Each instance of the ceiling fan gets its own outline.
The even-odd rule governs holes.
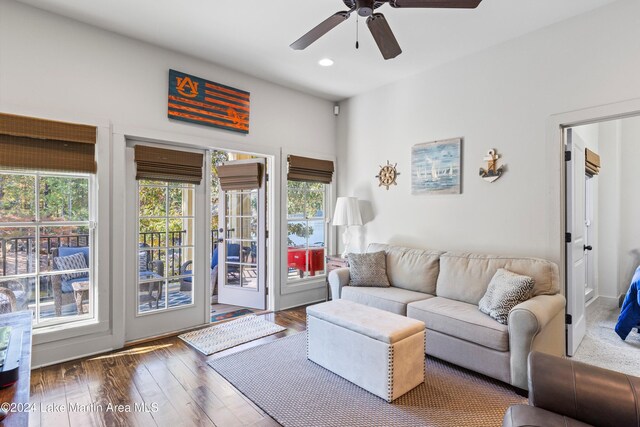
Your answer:
[[[290,45],[294,50],[303,50],[341,23],[348,19],[352,13],[357,11],[358,15],[362,17],[367,17],[367,25],[385,60],[392,59],[399,55],[402,51],[384,15],[373,11],[386,3],[395,8],[463,8],[472,9],[477,7],[482,0],[342,0],[350,10],[338,12],[328,18]]]

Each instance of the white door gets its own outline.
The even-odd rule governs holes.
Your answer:
[[[567,308],[567,354],[573,357],[585,334],[586,329],[585,310],[586,263],[585,250],[585,143],[569,128],[566,133],[566,150],[570,159],[565,162],[566,168],[566,242],[566,286]]]
[[[126,258],[127,271],[125,283],[126,293],[126,342],[160,335],[205,324],[209,321],[208,309],[207,284],[209,280],[208,257],[206,234],[198,230],[207,230],[205,198],[206,193],[205,180],[199,185],[157,181],[136,180],[133,143],[126,149],[127,163],[127,221],[125,225],[127,243]]]
[[[261,172],[260,187],[256,189],[246,190],[220,190],[219,228],[218,251],[218,299],[219,303],[266,310],[266,182],[265,163],[264,159],[253,159],[228,162],[224,165],[259,163]]]

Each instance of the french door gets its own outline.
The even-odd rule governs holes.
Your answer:
[[[130,341],[155,336],[204,324],[209,321],[208,310],[209,256],[207,235],[197,230],[207,230],[206,180],[199,184],[177,183],[158,180],[136,180],[136,169],[133,146],[126,149],[128,170],[127,175],[127,212],[126,235],[127,241],[126,302],[126,340]]]
[[[266,309],[266,200],[265,159],[252,159],[227,162],[225,166],[244,165],[251,163],[259,163],[259,188],[220,190],[219,226],[218,233],[218,302],[220,303],[259,309]]]
[[[566,149],[569,154],[565,163],[566,167],[566,230],[568,234],[566,240],[566,269],[567,327],[567,355],[574,356],[586,332],[585,305],[586,262],[585,252],[586,248],[585,233],[585,144],[572,129],[568,129],[566,135]]]

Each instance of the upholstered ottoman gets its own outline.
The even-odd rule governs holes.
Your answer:
[[[307,307],[307,358],[370,392],[390,402],[424,382],[425,356],[425,324],[420,321],[346,300],[335,300]]]

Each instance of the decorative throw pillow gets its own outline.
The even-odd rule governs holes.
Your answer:
[[[511,309],[520,303],[528,300],[531,296],[534,284],[534,280],[530,277],[517,274],[502,268],[496,272],[491,281],[485,294],[479,303],[479,310],[484,313],[490,316],[500,323],[506,325],[508,322],[508,316]]]
[[[54,257],[54,262],[58,270],[73,270],[84,269],[88,268],[85,257],[83,253],[76,253],[71,255],[62,257]],[[68,273],[62,274],[61,279],[65,281],[76,278],[80,278],[88,276],[87,272],[74,272],[72,273]]]
[[[391,287],[386,272],[386,255],[384,251],[368,253],[359,254],[353,253],[348,254],[348,258],[350,273],[350,286],[361,287]]]

